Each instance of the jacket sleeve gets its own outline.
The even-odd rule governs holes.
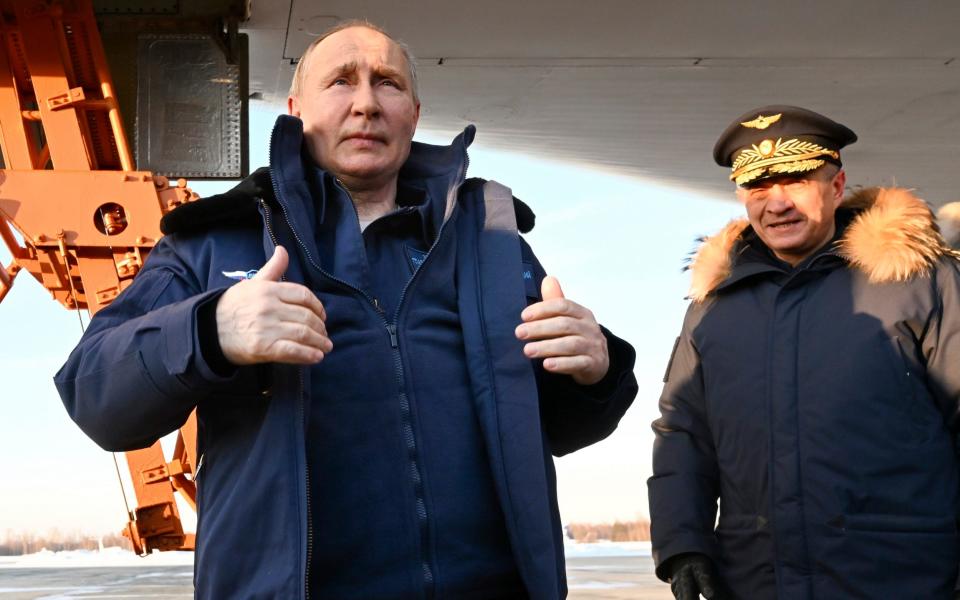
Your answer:
[[[705,409],[705,392],[700,359],[691,335],[691,326],[697,306],[690,304],[680,337],[676,341],[664,378],[665,383],[659,403],[661,417],[654,422],[653,475],[648,481],[648,496],[650,507],[652,550],[658,577],[666,581],[667,575],[662,568],[672,556],[687,553],[702,553],[716,561],[718,557],[714,530],[719,492],[719,475],[715,451]]]
[[[634,372],[635,352],[632,346],[601,326],[602,331],[607,340],[610,365],[607,373],[601,381],[591,385],[579,385],[569,376],[545,371],[540,360],[534,361],[539,391],[541,418],[553,455],[560,456],[570,453],[606,438],[614,431],[637,394],[638,387]],[[527,288],[528,305],[540,301],[540,285],[546,273],[525,241],[521,240],[525,267],[529,266],[532,272],[523,274],[525,278],[530,275],[531,283]]]
[[[131,285],[108,306],[95,315],[80,341],[53,380],[70,416],[90,438],[106,450],[122,451],[146,447],[184,423],[192,410],[212,386],[230,379],[215,374],[203,359],[197,337],[196,313],[205,303],[215,301],[224,289],[203,291],[190,267],[173,250],[172,235],[160,241]]]
[[[960,369],[957,362],[960,351],[960,263],[956,258],[948,257],[940,260],[934,279],[935,307],[930,322],[922,339],[922,349],[926,366],[927,384],[954,438],[954,448],[960,464]],[[960,574],[955,584],[956,595],[960,598]]]
[[[928,385],[951,430],[957,438],[957,451],[960,452],[960,368],[957,361],[960,356],[960,261],[952,258],[944,258],[938,266],[935,279],[935,292],[937,300],[930,323],[923,338],[922,348],[926,364]]]

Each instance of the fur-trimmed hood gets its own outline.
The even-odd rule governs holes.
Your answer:
[[[902,281],[927,274],[940,257],[948,254],[957,255],[944,241],[930,207],[908,190],[899,188],[864,188],[845,198],[839,210],[851,210],[856,214],[836,244],[838,254],[867,275],[871,283]],[[748,219],[736,219],[716,234],[705,238],[691,260],[690,268],[692,275],[689,297],[696,302],[701,302],[732,274],[737,250],[743,234],[749,226]]]

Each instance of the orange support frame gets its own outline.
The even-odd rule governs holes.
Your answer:
[[[91,315],[108,305],[131,282],[160,235],[159,220],[164,213],[196,198],[181,179],[173,186],[166,178],[135,170],[90,0],[0,0],[0,143],[5,169],[0,170],[0,238],[13,256],[11,265],[0,265],[0,302],[10,290],[18,272],[25,269],[67,309],[87,309]],[[146,449],[126,453],[138,505],[130,514],[126,532],[137,553],[194,548],[194,534],[184,533],[173,494],[177,490],[195,510],[196,422],[193,414],[178,436],[174,459],[166,462],[159,442]]]

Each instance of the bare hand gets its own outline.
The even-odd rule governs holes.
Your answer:
[[[216,318],[219,341],[224,355],[234,365],[245,365],[270,362],[297,364],[316,364],[333,348],[325,327],[326,314],[322,304],[312,291],[302,285],[280,281],[290,261],[286,250],[278,245],[270,259],[253,278],[233,285],[220,297],[216,310]]]
[[[607,341],[593,315],[587,308],[565,298],[556,278],[548,276],[543,280],[541,288],[542,301],[526,308],[520,315],[524,323],[516,328],[516,337],[521,340],[538,340],[524,345],[524,352],[527,357],[544,359],[544,369],[551,372],[569,374],[579,385],[589,385],[599,382],[606,374],[609,368]]]

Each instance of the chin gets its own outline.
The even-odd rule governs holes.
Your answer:
[[[339,171],[342,177],[353,179],[366,180],[371,180],[383,178],[386,174],[391,173],[395,174],[399,172],[399,168],[386,161],[378,161],[376,162],[349,163],[342,166]]]

